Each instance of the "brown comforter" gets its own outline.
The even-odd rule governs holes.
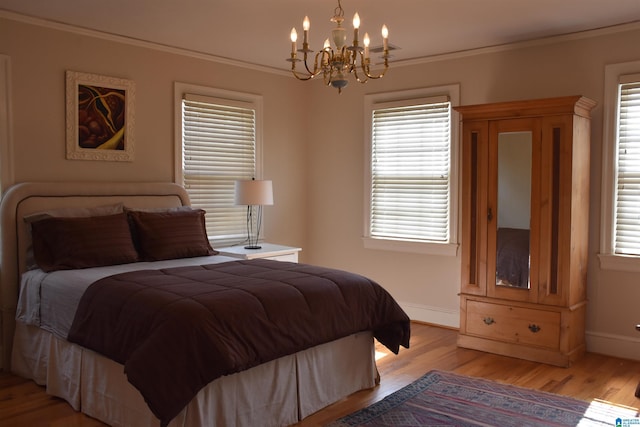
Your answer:
[[[91,285],[82,297],[68,339],[103,354],[124,366],[129,381],[139,390],[162,425],[167,425],[197,393],[206,384],[219,377],[241,371],[271,360],[361,331],[371,330],[378,341],[397,354],[400,345],[408,348],[410,333],[409,319],[389,294],[375,282],[356,274],[309,265],[266,260],[228,262],[203,266],[139,271],[120,274],[102,279]]]
[[[525,229],[499,228],[497,232],[496,273],[497,278],[510,285],[523,288],[527,288],[529,284],[529,230]]]

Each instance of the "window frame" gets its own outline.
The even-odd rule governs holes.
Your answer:
[[[11,68],[10,57],[6,55],[0,55],[0,196],[14,183],[13,162],[12,128],[11,111]]]
[[[634,61],[623,63],[605,65],[603,130],[601,208],[600,251],[598,255],[601,269],[636,272],[640,272],[640,256],[615,254],[615,222],[617,174],[618,123],[620,102],[619,95],[619,87],[620,79],[625,75],[640,74],[640,61]]]
[[[457,256],[459,246],[458,237],[459,176],[459,131],[460,123],[459,116],[454,107],[459,106],[460,92],[460,87],[458,83],[449,85],[365,95],[364,100],[365,136],[364,217],[363,244],[365,248],[370,249],[448,256]],[[413,104],[416,99],[437,97],[447,96],[451,104],[451,121],[449,162],[450,166],[449,199],[449,216],[448,220],[449,234],[449,242],[420,241],[406,240],[395,238],[380,238],[371,236],[372,165],[372,116],[376,105],[394,103],[399,106]]]
[[[186,94],[212,98],[229,106],[236,107],[251,108],[255,110],[255,179],[262,179],[263,173],[263,98],[259,95],[178,82],[174,82],[174,91],[175,122],[174,149],[174,182],[180,185],[184,183],[183,158],[183,139],[182,102]],[[238,241],[227,239],[219,239],[209,234],[209,239],[214,246],[225,246],[244,243],[244,241]],[[266,233],[263,218],[261,235],[263,239]],[[245,221],[246,213],[243,209],[239,215],[243,215],[241,220]]]

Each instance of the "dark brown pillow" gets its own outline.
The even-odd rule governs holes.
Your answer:
[[[128,211],[133,227],[133,234],[137,249],[142,259],[146,261],[153,261],[211,255],[216,254],[209,242],[205,226],[205,211],[200,209],[184,210],[158,212],[136,211]]]
[[[138,255],[134,247],[126,213],[112,215],[72,218],[46,218],[32,223],[32,233],[34,256],[37,265],[44,271],[50,271],[76,269],[129,263],[138,261]]]
[[[31,224],[42,219],[54,217],[82,217],[101,216],[112,215],[124,212],[124,207],[123,203],[116,203],[114,204],[104,205],[92,207],[72,207],[52,209],[45,211],[36,212],[23,217],[24,221],[27,223],[28,235],[26,257],[26,266],[28,270],[39,268],[34,258],[32,241],[31,236]]]

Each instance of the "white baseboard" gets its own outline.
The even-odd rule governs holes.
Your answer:
[[[636,360],[640,360],[640,338],[635,338],[621,335],[609,334],[587,331],[586,334],[586,346],[588,352],[602,354],[627,359]]]
[[[460,320],[459,310],[453,310],[404,302],[399,302],[399,304],[407,314],[411,320],[454,328],[459,328]]]

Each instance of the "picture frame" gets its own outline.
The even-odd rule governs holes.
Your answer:
[[[127,161],[133,161],[135,144],[134,128],[135,118],[134,104],[135,100],[135,85],[133,81],[124,79],[93,74],[71,71],[67,70],[66,75],[66,158],[72,160]]]

